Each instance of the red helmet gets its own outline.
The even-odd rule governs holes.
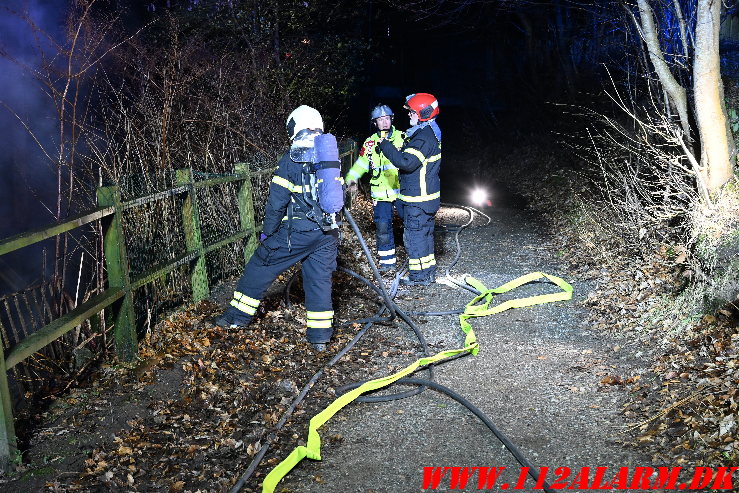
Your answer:
[[[415,111],[419,117],[419,121],[427,121],[436,117],[439,113],[438,101],[433,95],[426,93],[415,93],[417,94],[412,94],[406,97],[406,101],[405,108]]]

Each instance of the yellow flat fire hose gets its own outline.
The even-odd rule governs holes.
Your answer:
[[[306,446],[297,447],[264,478],[262,493],[273,493],[278,483],[304,458],[321,460],[319,428],[344,407],[364,393],[385,387],[412,373],[419,368],[465,352],[477,355],[479,348],[476,337],[468,319],[496,314],[511,309],[572,299],[573,289],[571,285],[559,277],[539,272],[532,272],[508,282],[498,288],[488,289],[477,279],[469,277],[465,281],[481,293],[467,304],[463,313],[459,315],[461,328],[465,335],[464,347],[460,349],[446,350],[429,357],[419,359],[395,374],[369,381],[357,388],[337,398],[321,412],[310,420]],[[505,293],[523,285],[540,279],[547,279],[562,290],[559,292],[509,300],[490,308],[489,306],[495,295]]]

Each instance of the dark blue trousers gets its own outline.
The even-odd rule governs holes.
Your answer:
[[[373,217],[376,228],[376,232],[377,248],[380,266],[391,267],[395,267],[396,261],[395,240],[393,230],[393,221],[394,209],[397,209],[400,216],[402,219],[402,207],[400,207],[401,201],[373,201]]]
[[[302,262],[303,288],[304,286],[307,326],[307,338],[310,343],[328,342],[333,332],[332,287],[332,275],[337,265],[336,261],[338,248],[338,231],[325,233],[319,229],[311,231],[291,231],[290,236],[290,248],[288,248],[287,228],[285,223],[277,232],[265,240],[257,249],[247,264],[243,274],[238,283],[234,299],[242,300],[242,311],[250,315],[250,305],[255,309],[267,289],[280,274],[298,262]]]
[[[436,275],[436,262],[434,252],[434,220],[436,211],[430,212],[415,204],[403,202],[404,217],[404,243],[408,257],[409,267],[409,276],[411,280],[425,280]]]

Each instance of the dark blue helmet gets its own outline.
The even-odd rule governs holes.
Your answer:
[[[394,113],[388,105],[380,104],[372,109],[370,117],[371,121],[375,121],[378,118],[384,116],[389,116],[393,117]]]

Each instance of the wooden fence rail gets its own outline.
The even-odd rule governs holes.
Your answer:
[[[18,461],[18,455],[12,404],[7,375],[7,371],[103,310],[110,307],[113,313],[115,346],[118,357],[126,362],[134,359],[137,353],[137,337],[132,292],[186,264],[190,265],[190,271],[193,302],[209,297],[210,292],[205,258],[206,254],[241,239],[247,238],[244,254],[247,262],[257,245],[256,235],[261,229],[261,224],[256,224],[255,219],[251,178],[272,173],[274,168],[252,173],[246,163],[235,164],[235,173],[196,181],[191,169],[176,170],[176,186],[170,189],[123,202],[117,186],[100,187],[97,192],[98,208],[79,215],[65,222],[28,232],[0,241],[0,256],[73,230],[95,221],[102,221],[104,238],[104,255],[108,278],[108,288],[21,340],[5,356],[3,345],[0,345],[0,470],[6,471]],[[183,196],[181,217],[185,235],[186,251],[178,257],[153,267],[147,271],[131,277],[122,222],[122,211],[170,197],[175,195]],[[237,233],[208,245],[203,243],[196,190],[234,182],[240,183],[237,195],[241,229]],[[353,162],[356,147],[353,141],[347,140],[341,144],[345,150],[340,155],[343,163]]]

